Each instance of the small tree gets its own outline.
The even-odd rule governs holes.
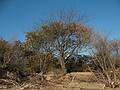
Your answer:
[[[34,55],[28,57],[29,64],[32,70],[35,70],[36,67],[38,70],[37,72],[41,73],[43,75],[46,71],[47,68],[48,70],[48,64],[49,64],[48,62],[52,61],[52,52],[51,54],[52,50],[51,48],[52,44],[51,45],[50,40],[48,38],[47,39],[45,34],[42,30],[40,31],[36,30],[38,31],[28,32],[26,35],[26,39],[27,39],[25,43],[24,44],[24,48],[29,51],[31,51],[35,53]],[[33,65],[30,65],[30,61],[31,63]]]
[[[24,78],[21,76],[25,76],[25,69],[26,65],[24,64],[26,64],[24,60],[25,56],[24,58],[24,54],[23,43],[19,41],[16,41],[10,44],[11,45],[9,50],[6,51],[4,55],[4,60],[6,64],[6,70],[12,73],[14,73],[15,76],[16,74],[16,80],[21,81],[20,79]]]

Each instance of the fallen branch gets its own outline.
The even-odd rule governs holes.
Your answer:
[[[0,81],[6,82],[12,84],[17,87],[20,86],[16,81],[4,79],[0,79]]]

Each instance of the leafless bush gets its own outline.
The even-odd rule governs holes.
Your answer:
[[[95,73],[97,78],[99,79],[97,80],[104,82],[106,85],[107,86],[114,88],[119,86],[120,84],[119,71],[120,73],[119,68],[117,64],[120,59],[116,57],[119,57],[120,53],[119,52],[119,48],[120,46],[119,41],[110,41],[105,37],[104,37],[99,34],[94,34],[94,38],[92,38],[92,42],[91,42],[93,46],[92,52],[93,58],[94,59],[92,59],[95,65],[96,69]]]

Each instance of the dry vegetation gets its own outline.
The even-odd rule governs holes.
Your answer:
[[[103,89],[106,87],[115,88],[119,88],[120,86],[120,41],[118,40],[113,40],[111,41],[105,37],[92,31],[92,29],[88,27],[80,20],[84,19],[79,17],[75,12],[71,11],[69,13],[61,12],[56,16],[51,18],[41,25],[40,27],[33,31],[29,32],[26,33],[26,38],[25,42],[17,41],[10,43],[4,40],[5,39],[0,39],[0,88],[4,88],[21,89],[40,89],[47,90],[48,88],[52,90],[68,90],[72,89],[79,90],[91,89],[95,90],[99,89]],[[90,52],[89,56],[79,54],[84,52]]]

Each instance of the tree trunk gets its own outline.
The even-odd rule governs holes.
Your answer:
[[[63,50],[60,54],[60,60],[61,68],[64,75],[66,72],[65,61],[64,63],[65,59],[65,56]]]

